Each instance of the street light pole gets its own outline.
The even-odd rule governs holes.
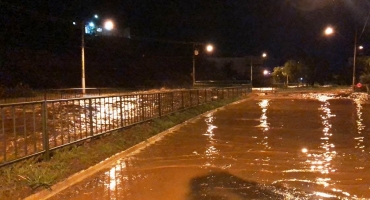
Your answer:
[[[196,49],[196,45],[200,45],[202,46],[206,45],[205,51],[206,50],[208,52],[212,52],[214,48],[213,45],[209,44],[207,45],[203,43],[198,43],[192,42],[193,48],[193,60],[192,77],[192,84],[194,88],[195,84],[195,72],[196,74],[195,69],[195,55],[196,57],[199,53],[200,52]]]
[[[251,85],[253,88],[253,56],[251,56],[250,59],[250,70],[251,74],[250,75]],[[261,55],[262,59],[263,59],[267,57],[267,53],[262,53],[262,57]],[[263,65],[263,60],[262,63]]]
[[[353,66],[353,70],[352,85],[352,89],[354,92],[355,86],[355,78],[356,68],[356,64],[357,48],[357,28],[355,32],[354,43],[354,51]]]
[[[356,74],[356,64],[357,48],[358,48],[357,45],[357,29],[355,30],[354,41],[354,48],[353,61],[353,65],[352,82],[352,90],[353,92],[355,88]],[[327,35],[332,35],[334,33],[334,29],[331,27],[327,27],[324,32],[326,36]]]
[[[195,85],[195,56],[196,52],[195,47],[195,43],[193,43],[193,56],[192,65],[193,63],[192,70],[192,84],[194,88]]]
[[[84,95],[86,91],[85,88],[85,54],[84,50],[85,46],[85,36],[84,38],[85,30],[85,26],[83,21],[81,27],[82,28],[81,35],[81,52],[82,68],[82,92]]]
[[[253,57],[253,55],[250,60],[250,66],[251,76],[250,74],[251,85],[253,88],[253,60],[252,62]]]
[[[81,56],[82,74],[81,79],[82,85],[82,93],[85,94],[86,92],[85,75],[85,21],[82,21],[81,24]],[[113,28],[114,30],[114,23],[110,20],[106,20],[104,24],[104,28],[109,31],[111,31]],[[93,17],[98,18],[98,16],[96,15]],[[93,24],[94,23],[90,22],[91,23]],[[96,25],[92,25],[94,26]]]

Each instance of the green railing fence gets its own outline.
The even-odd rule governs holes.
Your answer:
[[[49,158],[50,152],[56,149],[84,141],[103,134],[179,111],[202,104],[213,101],[238,97],[243,96],[251,92],[251,88],[246,86],[241,87],[219,88],[211,88],[184,90],[178,90],[163,92],[129,94],[95,97],[37,101],[24,103],[6,104],[0,105],[0,167],[7,165],[32,157],[39,155],[43,155],[45,159]]]

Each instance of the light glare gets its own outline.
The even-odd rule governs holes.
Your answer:
[[[325,30],[325,35],[330,35],[334,33],[334,29],[331,27],[327,27]]]
[[[104,28],[109,31],[113,29],[114,27],[114,26],[113,22],[109,20],[110,21],[106,21],[104,25]]]
[[[212,52],[213,50],[213,46],[211,45],[207,45],[206,49],[208,53],[209,52]]]

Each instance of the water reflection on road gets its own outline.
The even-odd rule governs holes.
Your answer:
[[[369,105],[361,95],[351,97],[343,97],[332,95],[310,94],[295,98],[265,96],[248,100],[209,114],[175,131],[161,140],[132,156],[118,160],[114,166],[62,192],[51,199],[131,199],[135,200],[156,199],[200,200],[205,199],[365,199],[370,198],[369,128],[370,122],[365,120],[370,118]]]

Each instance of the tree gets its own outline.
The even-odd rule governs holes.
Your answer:
[[[305,74],[306,68],[301,62],[294,60],[288,60],[284,65],[283,73],[285,76],[289,76],[287,77],[287,81],[290,80],[294,82],[296,80],[300,77],[304,76]]]
[[[276,67],[273,69],[272,76],[274,80],[275,83],[281,83],[285,81],[287,79],[283,77],[287,77],[286,76],[284,72],[284,67],[280,66],[281,67]]]
[[[363,71],[360,77],[360,82],[364,84],[370,84],[370,57],[365,57],[361,59],[361,64],[363,65],[362,68],[363,66]]]

